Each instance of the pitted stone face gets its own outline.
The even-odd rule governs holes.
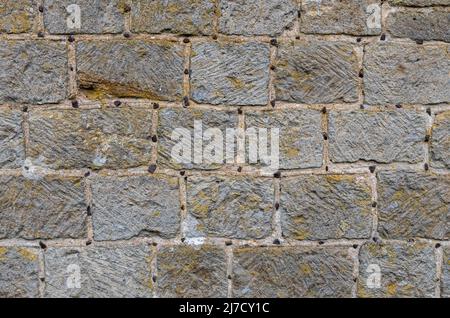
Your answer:
[[[4,0],[0,2],[0,33],[18,34],[30,32],[34,31],[36,26],[38,14],[38,5],[39,1],[35,0]]]

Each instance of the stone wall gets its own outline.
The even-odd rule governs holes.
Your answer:
[[[450,297],[450,51],[450,0],[110,0],[3,0],[0,4],[0,297]],[[192,131],[196,120],[220,130],[253,126],[280,129],[280,170],[268,174],[259,163],[175,163],[171,157],[173,129],[183,127]]]

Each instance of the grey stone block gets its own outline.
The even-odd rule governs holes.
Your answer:
[[[356,54],[352,45],[344,43],[332,43],[319,41],[308,43],[292,42],[283,44],[279,46],[276,65],[275,78],[276,100],[301,103],[321,103],[354,102],[358,101],[358,64]]]
[[[269,48],[267,44],[253,42],[243,43],[214,43],[198,43],[193,45],[191,60],[191,96],[194,101],[200,103],[219,104],[242,105],[265,105],[268,101],[269,67]]]
[[[160,176],[109,177],[95,177],[92,181],[93,207],[93,217],[94,239],[99,240],[111,240],[128,239],[135,237],[155,235],[166,238],[174,237],[179,230],[180,216],[180,208],[178,178]]]
[[[9,102],[34,104],[55,103],[59,102],[66,98],[67,94],[68,80],[68,62],[66,46],[64,42],[39,40],[38,41],[20,40],[12,40],[8,41],[2,40],[0,43],[0,69],[2,69],[2,75],[0,78],[0,103],[9,103]]]
[[[45,253],[45,270],[46,280],[45,297],[64,298],[70,297],[77,298],[135,298],[152,297],[153,286],[150,263],[153,256],[148,245],[114,247],[94,246],[83,248],[49,248]]]
[[[0,112],[0,168],[19,168],[23,163],[25,154],[24,147],[24,138],[22,126],[22,112],[16,110],[2,109]]]
[[[431,157],[431,166],[438,168],[450,168],[450,110],[436,115],[434,123],[432,130],[431,147],[430,151]]]
[[[272,179],[266,178],[259,179],[247,177],[217,177],[189,177],[187,187],[187,208],[188,212],[187,221],[187,235],[191,237],[202,237],[207,236],[244,239],[257,239],[269,236],[272,231],[272,225],[274,190],[272,183]]]
[[[281,180],[281,200],[280,204],[282,229],[284,237],[305,240],[347,239],[370,238],[372,224],[371,201],[371,187],[368,179],[362,176],[352,175],[310,175],[292,177]]]
[[[167,100],[172,101],[181,99],[184,64],[183,47],[173,42],[165,41],[152,42],[136,40],[119,40],[105,41],[97,40],[95,41],[82,41],[77,43],[76,53],[77,57],[78,85],[92,95],[98,98],[110,96],[123,97],[139,97],[160,100]]]
[[[151,137],[152,111],[148,109],[128,108],[123,108],[115,108],[87,110],[41,110],[31,111],[29,120],[30,132],[30,144],[28,156],[37,165],[43,165],[54,169],[107,168],[128,168],[150,164],[152,144]]]
[[[38,1],[34,0],[4,0],[0,2],[0,33],[5,33],[16,34],[21,33],[32,32],[36,26],[38,14]]]
[[[329,153],[331,161],[341,163],[341,162],[374,161],[382,163],[400,162],[417,163],[423,161],[425,154],[423,142],[426,134],[427,114],[418,112],[398,110],[400,111],[331,111],[329,117]]]
[[[16,238],[29,239],[81,238],[87,236],[87,224],[86,205],[84,199],[84,189],[80,178],[70,177],[61,178],[47,177],[35,180],[12,176],[0,176],[0,239],[12,239]]]
[[[347,248],[332,247],[315,249],[300,247],[296,248],[292,247],[285,248],[275,247],[264,248],[260,247],[248,247],[234,250],[232,296],[249,298],[260,297],[339,297],[350,297],[353,283],[352,277],[353,263],[347,252]]]

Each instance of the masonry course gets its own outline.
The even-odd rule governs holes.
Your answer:
[[[0,3],[0,297],[450,297],[449,240],[449,114],[450,110],[449,51],[449,0],[325,0],[319,1],[297,0],[120,0],[106,1],[5,0]],[[270,155],[271,129],[279,129],[279,166],[273,169],[260,157],[250,163],[248,139],[242,140],[246,128],[267,128]],[[201,128],[202,132],[221,131],[225,151],[227,130],[239,131],[229,157],[211,161],[205,154],[209,141],[198,147],[193,130]],[[187,161],[175,162],[173,154],[185,145]],[[246,160],[238,161],[242,149]]]

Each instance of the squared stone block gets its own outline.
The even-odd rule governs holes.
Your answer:
[[[34,104],[57,103],[66,98],[68,85],[68,60],[66,44],[60,41],[34,40],[0,40],[0,69],[2,69],[2,75],[0,78],[0,103],[23,103]]]
[[[227,139],[234,136],[228,129],[234,129],[237,133],[238,123],[238,115],[236,111],[210,110],[175,108],[164,108],[159,111],[158,132],[158,163],[164,167],[168,167],[176,169],[202,169],[207,170],[219,168],[236,162],[237,142],[235,137],[234,142],[230,142],[230,158],[227,157]],[[216,131],[218,136],[216,141],[215,137],[208,139],[209,133],[213,136]]]
[[[442,272],[441,293],[441,297],[450,298],[450,247],[446,246],[443,250],[443,255]]]
[[[93,204],[92,209],[93,217],[94,239],[99,240],[112,240],[129,239],[134,237],[149,236],[155,235],[166,238],[174,237],[179,230],[180,216],[180,206],[178,178],[159,176],[149,176],[116,177],[102,176],[92,178],[92,186]]]
[[[267,147],[267,154],[272,154],[277,152],[271,146],[272,139],[271,135],[277,128],[279,133],[279,169],[315,168],[321,167],[323,160],[323,140],[321,124],[321,112],[314,110],[291,110],[284,110],[256,112],[248,112],[245,116],[245,122],[246,130],[253,129],[258,133],[259,140],[261,140],[261,135],[258,130],[262,128],[267,129],[268,142]],[[249,159],[249,147],[251,142],[251,137],[246,134],[247,163],[252,164]],[[258,165],[267,166],[271,166],[272,162],[265,162],[258,156]],[[258,147],[259,156],[263,150]]]
[[[151,141],[152,111],[148,109],[138,108],[127,108],[114,108],[83,110],[78,109],[60,110],[41,110],[31,111],[29,116],[30,136],[30,145],[28,155],[34,164],[46,166],[53,169],[73,169],[90,168],[94,169],[107,168],[127,168],[148,165],[151,159],[151,150],[153,146]]]
[[[434,44],[421,45],[408,43],[379,42],[367,45],[365,49],[364,62],[364,90],[366,103],[376,105],[405,103],[410,104],[433,104],[450,101],[450,88],[448,75],[450,71],[450,62],[448,58],[449,46],[444,44],[440,45]]]
[[[181,100],[184,66],[183,47],[173,42],[165,41],[152,42],[137,40],[112,40],[106,41],[96,40],[78,42],[76,47],[78,83],[79,87],[87,91],[87,95],[97,98],[110,97],[131,97],[173,101]]]
[[[424,141],[426,133],[427,118],[426,114],[413,111],[361,111],[358,110],[354,111],[331,111],[329,117],[329,155],[332,162],[340,163],[344,162],[371,161],[382,163],[403,162],[414,163],[418,163],[424,160],[425,154]]]
[[[13,176],[0,176],[0,239],[13,239],[17,238],[30,240],[35,239],[80,238],[87,237],[87,221],[86,206],[84,198],[84,187],[80,178],[72,177],[47,177],[31,179]]]
[[[450,8],[426,8],[422,9],[412,8],[403,8],[395,11],[390,14],[387,19],[387,29],[394,37],[409,38],[415,40],[430,41],[432,40],[450,42],[450,30],[449,26],[450,22]]]
[[[131,245],[120,247],[93,246],[84,248],[49,248],[45,253],[45,271],[46,281],[45,296],[55,298],[147,298],[152,297],[153,285],[150,265],[153,256],[148,245]]]
[[[339,1],[331,0],[325,0],[323,1],[303,1],[301,8],[301,18],[300,29],[302,33],[323,34],[339,34],[362,35],[375,35],[381,32],[381,0],[343,0]]]
[[[191,97],[196,103],[241,105],[266,105],[268,101],[269,69],[269,45],[262,43],[251,42],[245,43],[224,43],[210,42],[208,43],[197,43],[193,45],[191,59]]]
[[[291,41],[280,45],[278,49],[275,76],[275,81],[276,99],[282,101],[301,103],[323,103],[356,102],[358,99],[358,63],[356,53],[352,45],[345,43],[317,41],[307,43]]]
[[[182,297],[193,298],[201,297],[202,298],[223,298],[227,296],[227,263],[225,251],[221,248],[208,245],[200,246],[167,246],[160,248],[157,257],[158,287],[157,296],[163,298],[178,298]]]
[[[0,109],[0,168],[17,168],[22,166],[25,157],[24,146],[24,138],[22,126],[22,112],[17,110],[5,109]]]
[[[441,5],[443,6],[448,5],[446,6],[450,5],[450,0],[389,0],[389,4],[396,6],[411,6],[416,7],[433,6],[437,6]]]
[[[310,248],[306,247],[250,247],[246,248],[240,248],[234,251],[232,283],[232,296],[249,298],[298,297],[304,298],[321,297],[350,297],[353,283],[352,273],[353,269],[353,262],[347,251],[347,247]]]
[[[272,232],[273,203],[274,197],[273,181],[269,178],[233,177],[213,177],[189,177],[187,185],[187,236],[192,237],[203,237],[207,236],[243,239],[259,239],[269,236]]]
[[[244,35],[248,36],[255,35],[262,35],[275,36],[279,35],[285,30],[291,28],[297,17],[297,2],[294,0],[219,0],[220,9],[219,26],[219,33],[235,35]]]
[[[372,199],[370,183],[366,177],[355,175],[306,175],[281,179],[281,200],[280,204],[282,229],[284,237],[302,240],[351,239],[361,239],[370,237],[372,224],[371,203]]]
[[[406,171],[397,171],[389,172],[387,171],[378,173],[378,209],[379,217],[378,230],[381,235],[389,239],[408,239],[416,237],[434,239],[449,239],[450,231],[448,220],[450,215],[449,203],[450,205],[450,175],[436,175],[429,173],[421,173]]]
[[[379,244],[370,242],[364,244],[361,248],[359,257],[360,265],[357,292],[358,297],[392,298],[433,297],[435,292],[436,266],[436,262],[433,247],[424,243],[419,243],[412,244],[404,242],[392,243],[385,243]]]
[[[38,0],[2,0],[0,3],[0,33],[7,33],[12,34],[25,33],[34,31],[36,25],[38,14]]]
[[[94,34],[121,33],[124,27],[124,11],[127,0],[111,0],[107,1],[99,0],[44,0],[44,24],[49,33],[56,34],[79,34],[77,33]]]
[[[450,110],[436,115],[434,123],[432,128],[431,147],[430,153],[431,155],[431,166],[438,168],[450,168]]]
[[[4,247],[0,246],[0,298],[35,298],[39,297],[39,270],[38,249],[22,247]]]
[[[213,23],[215,12],[215,0],[158,0],[154,1],[142,0],[133,0],[131,15],[131,28],[133,32],[140,33],[161,33],[165,32],[192,35],[210,35],[213,31]]]

